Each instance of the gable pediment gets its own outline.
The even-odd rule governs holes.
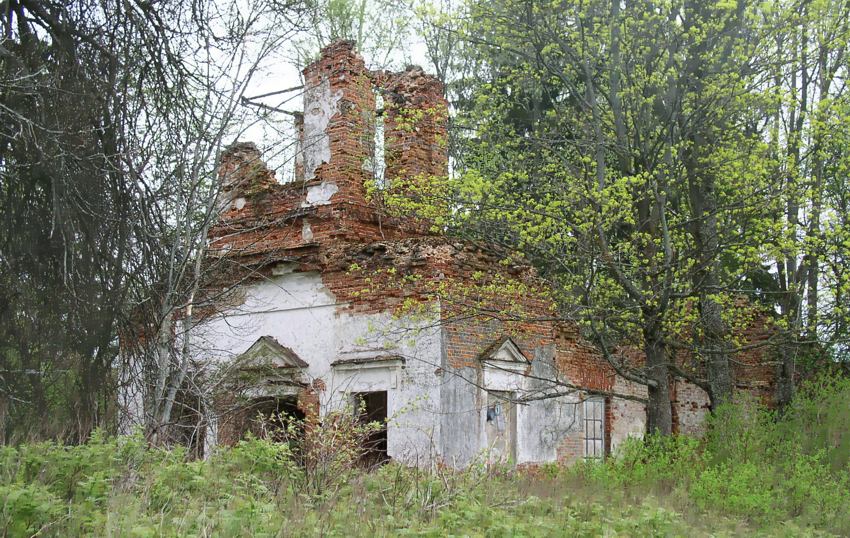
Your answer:
[[[484,364],[492,363],[493,365],[510,366],[525,366],[531,363],[528,359],[510,337],[506,337],[498,340],[486,348],[484,352],[479,356],[479,360]]]
[[[270,336],[262,336],[244,352],[237,357],[236,361],[239,369],[249,370],[270,368],[299,370],[308,368],[308,364],[304,361],[291,349],[282,345]]]

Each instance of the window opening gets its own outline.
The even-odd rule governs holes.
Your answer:
[[[377,188],[382,190],[387,187],[387,181],[385,175],[386,166],[385,155],[385,122],[384,99],[380,92],[375,90],[375,102],[376,108],[373,145],[372,165],[372,169],[374,181]]]
[[[605,400],[602,398],[589,398],[584,401],[584,457],[590,459],[603,459],[605,454],[605,423]]]

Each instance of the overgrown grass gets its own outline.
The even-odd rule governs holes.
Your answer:
[[[253,439],[219,451],[207,461],[187,461],[185,451],[148,448],[140,437],[107,438],[97,433],[86,445],[70,447],[47,443],[0,448],[0,528],[4,536],[387,536],[615,536],[850,535],[850,380],[823,379],[806,387],[782,419],[749,401],[722,409],[712,421],[710,432],[703,441],[683,437],[632,442],[603,464],[587,464],[565,469],[554,465],[523,471],[476,466],[464,472],[410,469],[392,463],[373,473],[351,471],[326,478],[339,482],[316,488],[286,446]]]

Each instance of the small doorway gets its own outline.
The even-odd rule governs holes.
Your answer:
[[[384,464],[389,460],[388,455],[387,408],[387,391],[353,393],[355,411],[361,424],[378,423],[382,426],[367,436],[363,441],[364,454],[361,461],[365,467],[372,468]]]
[[[502,391],[487,391],[486,422],[485,426],[488,449],[488,463],[507,463],[516,461],[516,407],[514,403],[514,393]]]

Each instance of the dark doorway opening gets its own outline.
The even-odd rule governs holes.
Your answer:
[[[248,412],[251,418],[245,433],[251,432],[254,436],[278,442],[284,442],[291,441],[294,433],[296,437],[300,437],[299,433],[306,415],[298,407],[296,397],[273,397],[256,399],[251,402]]]
[[[386,420],[388,415],[387,396],[387,391],[378,391],[374,392],[354,393],[354,404],[361,424],[379,423],[381,427],[367,435],[363,443],[364,453],[360,462],[367,468],[377,467],[389,461],[387,450],[388,433]]]

